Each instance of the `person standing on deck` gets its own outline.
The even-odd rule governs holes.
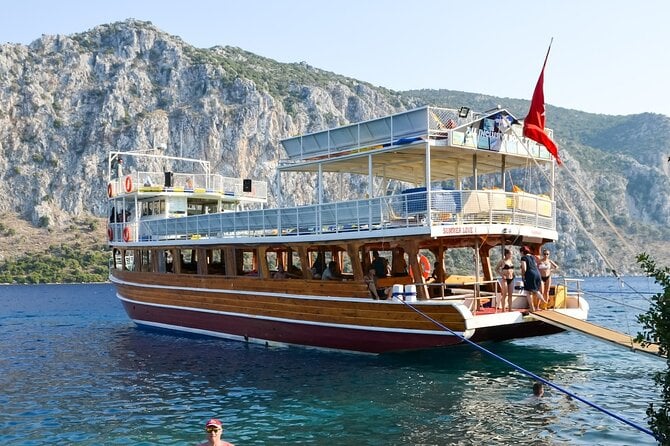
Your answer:
[[[541,287],[541,278],[539,270],[537,266],[536,259],[527,246],[523,246],[521,249],[522,256],[520,260],[521,272],[524,284],[524,288],[527,296],[530,311],[537,311],[534,300],[535,296],[542,302],[546,303],[540,291]]]
[[[558,269],[558,265],[554,261],[549,258],[550,254],[550,250],[544,249],[543,252],[543,256],[539,259],[538,264],[538,268],[540,272],[542,283],[542,293],[544,298],[548,303],[549,297],[549,292],[551,285],[551,274],[554,269]]]
[[[511,250],[506,248],[504,251],[504,257],[500,261],[496,267],[496,271],[501,277],[501,306],[502,311],[511,311],[512,309],[513,294],[514,288],[514,264],[512,258],[512,254]]]

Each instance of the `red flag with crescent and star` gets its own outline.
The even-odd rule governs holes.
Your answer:
[[[553,155],[559,166],[562,162],[558,154],[558,148],[545,131],[545,107],[543,87],[544,79],[544,72],[551,47],[551,42],[550,44],[544,62],[542,69],[533,94],[529,111],[524,121],[523,130],[523,135],[528,138],[533,140],[545,146],[549,152]]]

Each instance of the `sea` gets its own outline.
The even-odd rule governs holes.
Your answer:
[[[642,429],[649,429],[645,413],[650,403],[659,403],[661,391],[653,382],[654,373],[666,370],[665,361],[569,332],[538,338],[483,344],[486,352],[466,345],[438,350],[374,356],[292,347],[273,347],[138,328],[126,316],[111,284],[85,284],[77,285],[9,285],[0,287],[0,445],[194,445],[205,441],[204,424],[210,418],[219,418],[224,424],[223,438],[239,446],[276,444],[337,445],[467,445],[496,444],[559,445],[566,444],[597,445],[655,444],[654,438]],[[587,278],[580,284],[591,307],[590,321],[635,335],[640,329],[635,316],[648,308],[650,297],[661,290],[650,278],[628,277],[621,282],[611,278]],[[518,368],[532,372],[593,405],[586,404],[548,385],[542,398],[532,398],[533,379]]]

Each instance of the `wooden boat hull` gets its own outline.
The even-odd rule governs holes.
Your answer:
[[[204,278],[193,275],[176,274],[172,275],[115,271],[111,278],[117,287],[117,294],[130,318],[139,325],[207,335],[249,342],[296,345],[369,353],[378,353],[446,347],[462,343],[465,337],[478,341],[499,340],[556,333],[555,327],[535,321],[508,324],[500,327],[483,327],[468,330],[468,322],[475,317],[462,305],[443,302],[418,302],[413,305],[418,311],[398,301],[376,301],[354,297],[334,296],[326,281],[303,284],[301,294],[294,294],[285,288],[297,286],[301,281],[263,281],[256,279]],[[349,291],[340,283],[337,289],[345,295],[355,293],[356,287]],[[309,295],[305,295],[305,288],[309,289]]]
[[[375,353],[443,347],[461,343],[462,339],[447,332],[425,333],[415,333],[392,331],[381,329],[376,330],[347,326],[329,326],[294,321],[263,319],[245,315],[235,315],[182,308],[165,308],[123,300],[123,305],[129,316],[139,325],[221,337],[229,339],[270,344],[281,344],[307,346],[330,349],[369,353]]]

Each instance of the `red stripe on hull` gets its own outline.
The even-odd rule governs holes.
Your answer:
[[[184,332],[193,329],[266,341],[351,351],[375,353],[433,348],[453,345],[463,342],[460,338],[449,333],[442,335],[400,333],[347,328],[343,328],[268,320],[251,317],[236,316],[185,309],[167,308],[122,301],[127,314],[134,320],[150,322],[184,328]]]

